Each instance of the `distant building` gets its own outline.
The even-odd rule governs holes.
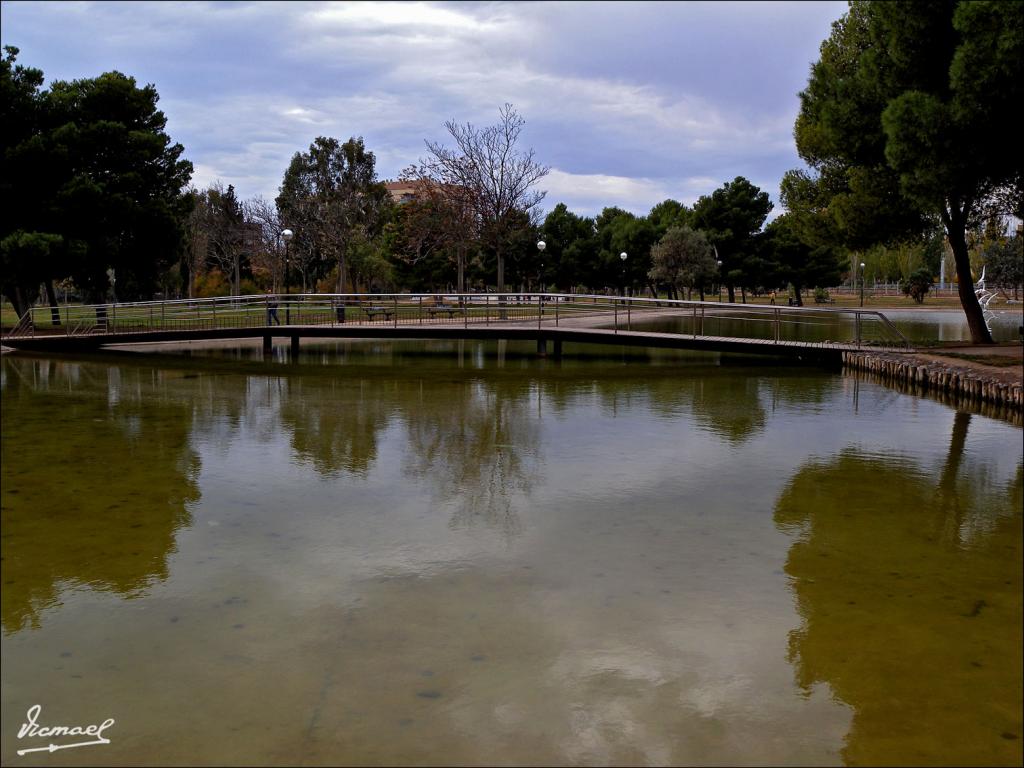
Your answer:
[[[387,181],[384,184],[391,197],[392,201],[399,204],[408,202],[416,197],[418,185],[423,182],[409,181]]]
[[[426,186],[432,182],[424,180],[415,180],[413,181],[386,181],[384,184],[393,202],[400,204],[408,202],[416,198],[421,191],[425,190]],[[464,188],[456,186],[445,185],[444,189],[448,192],[444,197],[453,197],[453,192]]]

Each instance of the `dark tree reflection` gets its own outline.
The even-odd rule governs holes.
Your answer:
[[[13,632],[39,624],[41,610],[59,600],[62,590],[84,587],[133,597],[167,575],[167,558],[174,549],[177,530],[191,522],[187,504],[198,500],[199,458],[190,446],[191,410],[184,402],[166,395],[165,383],[151,371],[47,360],[4,358],[2,497],[3,588],[0,593],[4,631]]]
[[[529,387],[525,376],[503,381],[500,377],[495,383],[470,380],[447,386],[409,408],[404,415],[409,435],[410,457],[406,471],[430,484],[435,503],[454,504],[451,522],[454,527],[470,527],[479,523],[502,531],[507,535],[519,534],[522,526],[516,506],[517,500],[527,497],[540,475],[539,437],[536,413],[531,413]]]
[[[815,683],[828,683],[834,694],[853,709],[853,722],[842,754],[847,764],[1017,764],[1021,763],[1022,637],[1021,585],[1022,489],[1020,466],[1012,478],[998,478],[972,467],[965,443],[970,416],[956,414],[946,462],[934,473],[898,457],[847,450],[830,459],[809,461],[794,476],[776,504],[775,521],[781,529],[798,534],[785,565],[803,624],[790,634],[790,656],[799,686],[808,692]]]

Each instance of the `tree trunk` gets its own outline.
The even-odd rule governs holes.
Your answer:
[[[461,245],[457,247],[457,269],[458,273],[457,280],[457,291],[460,295],[465,293],[465,282],[464,278],[465,264],[465,247]]]
[[[29,304],[25,300],[24,295],[20,286],[15,285],[11,291],[4,293],[12,305],[20,320],[29,309]]]
[[[45,288],[51,309],[52,324],[55,326],[61,326],[60,313],[52,279],[50,279],[45,282]]]
[[[973,344],[990,344],[994,343],[991,335],[985,323],[983,312],[974,290],[974,282],[970,267],[969,252],[965,237],[965,229],[959,216],[952,217],[945,210],[942,215],[947,232],[948,239],[954,258],[958,280],[958,294],[965,313]]]
[[[735,303],[735,290],[733,284],[727,284],[727,288],[728,298],[729,303]]]
[[[340,294],[345,292],[346,276],[346,268],[345,259],[343,253],[339,253],[338,260],[338,274],[336,292]]]
[[[499,318],[504,320],[507,316],[505,308],[505,297],[501,294],[504,290],[504,258],[500,246],[496,249],[497,265],[497,283],[499,314]]]

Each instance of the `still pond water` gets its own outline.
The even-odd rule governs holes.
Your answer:
[[[8,355],[2,359],[2,761],[10,765],[237,764],[1020,764],[1022,757],[1022,430],[844,374],[681,354],[571,349],[562,361],[538,359],[514,344],[343,342],[304,346],[298,364],[262,359],[254,348],[61,359]],[[89,725],[113,718],[108,744],[16,756],[16,751],[77,739],[17,737],[29,707],[39,704],[41,725]]]
[[[671,319],[645,319],[642,313],[632,313],[628,327],[635,330],[689,334],[696,332],[702,335],[772,339],[777,334],[781,340],[809,342],[853,342],[857,340],[853,315],[850,311],[807,312],[789,320],[783,313],[778,328],[763,307],[753,311],[744,319],[728,315],[718,316],[712,307],[705,316],[682,316]],[[897,330],[912,344],[927,345],[936,342],[970,342],[971,336],[963,312],[959,310],[940,310],[886,309],[883,313]],[[995,342],[1012,342],[1020,339],[1024,316],[1020,308],[995,310],[988,324]],[[862,339],[870,343],[895,344],[900,338],[885,327],[874,316],[868,315],[862,327]]]

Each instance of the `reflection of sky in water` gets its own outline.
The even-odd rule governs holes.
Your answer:
[[[947,341],[970,341],[970,334],[963,311],[959,310],[881,310],[911,341],[923,342],[928,340]],[[997,342],[1014,341],[1019,339],[1019,327],[1024,321],[1024,311],[1019,307],[1008,309],[998,309],[993,305],[993,316],[991,320],[992,335]]]
[[[844,377],[804,370],[615,362],[497,362],[470,344],[476,369],[459,370],[450,356],[424,357],[410,367],[363,358],[346,368],[310,370],[248,364],[199,363],[194,370],[141,361],[120,365],[64,364],[58,375],[44,362],[4,359],[4,494],[22,468],[6,449],[23,423],[6,419],[17,391],[23,409],[52,407],[66,389],[83,388],[114,414],[142,400],[188,420],[199,497],[187,500],[188,517],[166,554],[166,573],[135,599],[68,581],[32,632],[6,629],[3,716],[10,723],[41,697],[73,721],[108,712],[124,724],[125,740],[108,748],[103,758],[130,763],[143,736],[152,754],[172,762],[200,755],[212,762],[374,762],[837,762],[851,722],[850,705],[830,698],[827,684],[798,691],[786,648],[800,623],[786,566],[795,536],[776,522],[776,505],[799,472],[842,455],[865,457],[863,483],[871,483],[871,464],[907,466],[910,483],[933,483],[946,465],[955,414],[943,405]],[[960,471],[971,501],[961,540],[985,542],[1008,511],[1006,489],[1021,472],[1020,430],[976,415],[970,422]],[[124,420],[123,458],[164,422],[155,413],[135,410]],[[227,741],[203,724],[218,721],[240,729]],[[159,457],[166,471],[180,462],[169,446]],[[176,735],[159,736],[168,721]],[[5,731],[4,756],[14,746]]]

